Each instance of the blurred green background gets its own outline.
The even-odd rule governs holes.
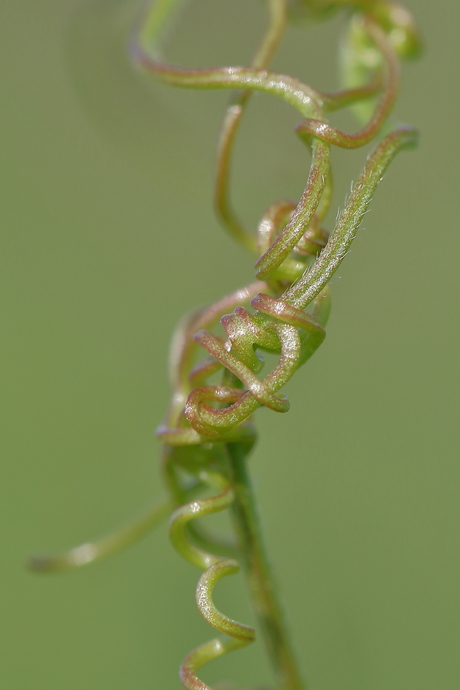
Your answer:
[[[165,525],[114,560],[64,576],[36,576],[23,569],[27,553],[78,544],[122,522],[161,492],[154,427],[162,420],[169,396],[166,364],[170,334],[181,315],[195,306],[208,303],[253,279],[251,261],[216,224],[211,205],[214,148],[227,94],[182,92],[149,82],[133,71],[126,55],[126,38],[137,4],[117,0],[16,2],[5,0],[1,12],[2,173],[1,196],[2,413],[0,686],[12,690],[109,690],[178,688],[177,668],[186,651],[213,635],[196,612],[193,594],[198,572],[179,558],[169,545]],[[333,282],[333,311],[325,345],[287,388],[293,406],[287,416],[259,411],[260,441],[251,462],[267,536],[303,670],[314,690],[458,690],[460,629],[458,327],[454,301],[459,289],[458,174],[458,91],[460,7],[457,1],[407,0],[420,23],[427,47],[421,63],[406,65],[396,116],[422,129],[420,149],[400,155],[387,173],[352,251]],[[301,194],[310,160],[292,130],[299,117],[284,104],[256,95],[247,116],[237,151],[234,180],[236,206],[254,226],[268,202]],[[168,56],[183,64],[247,64],[265,23],[264,4],[254,0],[195,0],[173,34]],[[325,89],[337,88],[336,49],[342,18],[324,24],[291,30],[273,66]],[[271,679],[262,644],[258,643],[203,670],[206,682],[228,677],[245,686]],[[239,575],[218,587],[216,603],[232,616],[251,622],[243,578]],[[334,152],[337,208],[362,167],[365,152]],[[356,126],[348,116],[334,121],[350,129]]]

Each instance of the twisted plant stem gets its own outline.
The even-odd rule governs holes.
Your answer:
[[[269,657],[277,678],[277,687],[292,690],[300,690],[304,687],[292,647],[283,612],[277,591],[275,580],[265,546],[252,484],[247,469],[246,454],[243,446],[238,443],[228,443],[227,447],[229,458],[230,478],[234,493],[232,511],[243,560],[247,574],[252,603],[262,631]]]

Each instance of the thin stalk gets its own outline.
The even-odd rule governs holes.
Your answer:
[[[279,599],[270,563],[263,539],[261,526],[251,481],[247,470],[245,449],[241,443],[228,443],[228,447],[230,479],[234,493],[234,502],[232,508],[236,531],[247,576],[253,607],[263,634],[265,644],[278,681],[278,687],[284,690],[303,690],[305,686],[300,675],[287,630],[284,614]]]

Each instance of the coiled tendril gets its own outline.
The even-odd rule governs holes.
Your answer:
[[[387,121],[399,87],[399,59],[417,55],[420,46],[413,20],[404,8],[389,0],[268,0],[269,25],[251,65],[191,70],[167,64],[160,56],[159,47],[164,28],[179,5],[179,0],[159,0],[143,14],[131,43],[132,57],[138,66],[166,83],[186,88],[234,90],[223,121],[218,149],[215,201],[218,216],[235,239],[256,255],[255,272],[258,280],[215,303],[186,317],[176,332],[171,351],[170,373],[173,396],[166,420],[156,431],[163,444],[163,470],[171,499],[149,513],[151,522],[173,506],[169,536],[182,556],[203,570],[196,591],[197,608],[208,623],[223,635],[200,646],[187,655],[181,667],[181,681],[188,690],[209,688],[195,673],[204,663],[254,640],[254,629],[235,621],[219,612],[211,599],[214,586],[223,577],[239,570],[238,562],[229,556],[235,547],[199,528],[194,520],[235,506],[236,499],[230,462],[234,446],[249,452],[256,440],[250,417],[261,404],[277,412],[287,412],[290,401],[280,390],[323,342],[330,309],[329,281],[349,249],[379,181],[398,151],[415,144],[418,132],[410,127],[400,127],[385,136],[370,155],[330,234],[323,225],[332,197],[330,166],[330,145],[348,149],[361,147],[376,139]],[[302,118],[295,131],[311,153],[311,166],[299,203],[284,200],[273,203],[261,218],[256,238],[244,227],[232,208],[229,191],[229,175],[234,141],[243,114],[253,90],[277,96],[297,109]],[[270,71],[267,67],[282,38],[289,16],[322,16],[343,6],[350,11],[346,47],[342,57],[346,89],[333,94],[319,91],[290,76]],[[359,131],[348,135],[328,123],[329,113],[348,106],[368,118]],[[273,643],[282,688],[302,687],[289,652]],[[71,567],[69,555],[36,557],[31,566],[45,570]],[[260,351],[278,354],[278,363],[271,372],[261,378],[264,361]],[[145,516],[131,528],[133,539],[141,533],[147,523]],[[87,563],[105,554],[96,542]],[[227,337],[212,334],[211,327],[219,321]],[[197,346],[206,350],[208,357],[195,364]],[[194,497],[201,488],[215,493],[206,499]],[[265,592],[268,608],[276,608],[275,596]],[[221,372],[220,384],[207,382]],[[257,611],[263,620],[264,602]]]

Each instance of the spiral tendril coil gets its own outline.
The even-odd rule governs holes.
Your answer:
[[[198,475],[204,485],[221,492],[210,498],[199,499],[178,508],[172,515],[170,526],[170,537],[179,552],[187,561],[205,570],[198,582],[196,590],[196,601],[199,612],[208,623],[223,635],[190,652],[180,667],[180,677],[186,688],[206,688],[209,687],[197,678],[196,672],[202,664],[227,652],[253,642],[255,635],[254,629],[231,619],[216,609],[212,597],[212,592],[217,582],[225,576],[238,572],[239,564],[235,559],[216,556],[196,546],[188,537],[186,529],[190,521],[231,507],[234,498],[232,487],[222,474],[201,470]]]

